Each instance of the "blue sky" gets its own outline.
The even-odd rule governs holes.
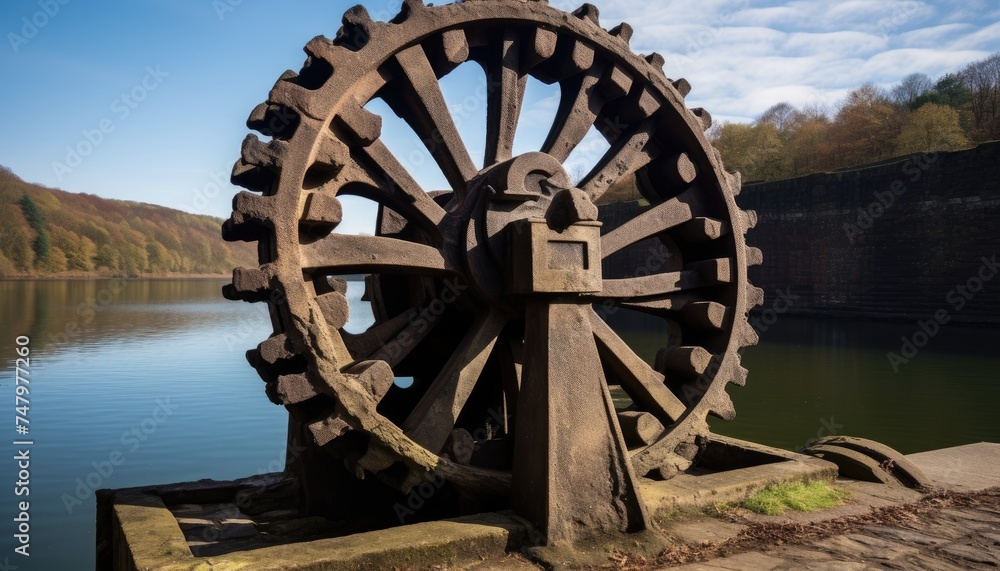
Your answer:
[[[166,0],[85,2],[81,0],[5,0],[0,17],[0,74],[6,87],[0,90],[0,105],[5,111],[5,135],[0,141],[0,162],[28,181],[72,191],[157,204],[226,218],[234,189],[227,177],[246,132],[245,119],[285,69],[299,69],[304,59],[302,46],[316,35],[334,36],[349,2],[309,0]],[[749,121],[776,102],[833,107],[852,89],[870,81],[888,87],[914,71],[937,77],[1000,50],[1000,4],[992,0],[795,0],[672,0],[664,2],[597,1],[605,28],[626,20],[637,29],[632,44],[637,52],[664,54],[668,77],[685,77],[695,86],[688,104],[707,108],[717,120]],[[470,68],[461,68],[445,88],[471,141],[481,139],[485,109],[461,104],[481,81]],[[517,142],[523,152],[544,133],[540,126],[555,107],[557,91],[534,84],[530,87],[524,132]],[[400,0],[364,1],[372,15],[385,19],[396,13]],[[427,169],[414,169],[426,188],[443,188],[440,175]],[[387,132],[402,151],[412,148],[402,131],[390,126]],[[573,162],[601,152],[601,143],[590,140]],[[550,5],[571,11],[579,3],[551,0]],[[469,143],[474,155],[482,152],[482,144]],[[72,157],[67,146],[88,152]]]

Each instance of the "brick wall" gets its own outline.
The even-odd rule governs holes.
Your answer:
[[[765,266],[751,269],[751,280],[773,298],[777,290],[789,288],[800,297],[793,309],[793,313],[910,319],[927,318],[943,308],[954,321],[1000,323],[1000,276],[982,261],[1000,255],[1000,141],[965,151],[904,157],[858,169],[744,186],[739,202],[743,208],[757,211],[761,222],[749,235],[747,242],[764,250]],[[601,218],[615,227],[641,207],[634,203],[605,206]],[[958,291],[958,286],[977,288],[980,271],[986,279],[983,291]],[[643,252],[613,260],[617,264],[638,262]]]

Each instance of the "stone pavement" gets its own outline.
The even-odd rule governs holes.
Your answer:
[[[856,526],[847,533],[831,535],[799,544],[776,537],[774,545],[765,549],[693,564],[671,567],[675,571],[754,571],[903,569],[940,570],[995,569],[1000,566],[1000,488],[1000,445],[984,443],[908,456],[944,489],[963,493],[984,492],[977,496],[926,502],[914,511],[900,510],[893,522]],[[803,534],[808,530],[808,524],[802,524]]]

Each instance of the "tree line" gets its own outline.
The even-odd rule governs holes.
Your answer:
[[[0,260],[0,278],[75,275],[135,276],[173,274],[227,274],[236,266],[256,266],[256,252],[251,244],[223,242],[220,235],[221,220],[211,217],[190,214],[150,204],[104,199],[93,195],[69,193],[24,182],[5,167],[0,167]]]
[[[912,74],[888,90],[870,83],[852,91],[837,109],[829,110],[819,106],[796,107],[786,102],[773,105],[751,124],[723,123],[709,131],[710,140],[722,154],[727,169],[742,172],[744,181],[760,181],[795,177],[817,172],[827,172],[880,161],[912,153],[959,150],[987,141],[1000,139],[1000,52],[935,80],[924,74]]]

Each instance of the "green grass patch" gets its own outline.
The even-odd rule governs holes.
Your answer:
[[[780,515],[789,510],[805,512],[812,512],[841,505],[851,495],[847,491],[835,489],[825,482],[818,481],[806,484],[799,482],[780,484],[768,487],[739,505],[744,508],[756,513],[766,515]]]

